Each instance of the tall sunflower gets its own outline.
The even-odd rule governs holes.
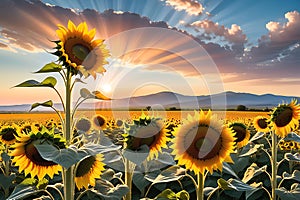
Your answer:
[[[182,125],[174,129],[174,136],[171,147],[173,149],[172,154],[175,155],[175,160],[178,160],[178,165],[183,165],[189,170],[194,171],[196,175],[199,173],[204,174],[205,170],[209,170],[211,174],[216,169],[222,170],[222,162],[232,162],[230,157],[230,153],[234,152],[235,143],[232,130],[227,127],[222,125],[214,116],[213,118],[210,110],[206,115],[202,110],[199,115],[196,111],[194,116],[188,116],[187,120],[184,120],[183,125]]]
[[[97,129],[95,130],[100,130],[105,129],[107,125],[107,121],[105,117],[99,114],[97,114],[93,116],[92,120],[93,128]]]
[[[130,125],[126,128],[124,136],[125,136],[126,145],[125,145],[127,149],[134,150],[134,151],[139,150],[139,148],[143,145],[147,145],[149,148],[149,155],[146,160],[150,160],[158,156],[158,154],[162,149],[163,148],[167,148],[167,143],[170,139],[168,138],[169,134],[168,134],[163,121],[161,118],[152,117],[146,116],[143,112],[142,115],[136,120],[134,120],[134,123]]]
[[[77,130],[85,132],[87,132],[91,129],[92,125],[89,119],[88,119],[84,117],[81,118],[77,121],[75,126]]]
[[[98,154],[95,156],[90,156],[86,158],[85,158],[77,164],[75,171],[75,183],[78,189],[79,189],[83,188],[88,189],[88,185],[95,186],[95,179],[100,177],[105,168],[104,167],[105,164],[102,162],[103,160],[104,159],[102,154]]]
[[[16,141],[16,137],[19,132],[20,134],[20,127],[18,125],[14,124],[10,125],[6,125],[1,127],[0,132],[0,142],[4,143],[2,144],[10,145],[12,144]]]
[[[288,133],[294,130],[299,126],[300,112],[300,106],[298,103],[297,105],[297,100],[293,100],[288,104],[281,104],[279,105],[272,111],[270,123],[271,129],[279,136],[283,138],[287,136]]]
[[[269,131],[268,122],[267,118],[266,118],[262,116],[258,116],[254,118],[253,123],[254,128],[259,132],[267,132]]]
[[[250,132],[247,128],[247,126],[242,123],[236,122],[229,124],[229,129],[230,127],[233,131],[235,139],[236,137],[235,141],[237,146],[237,148],[241,148],[245,146],[248,142],[250,138]]]
[[[102,66],[109,63],[106,60],[109,55],[109,51],[107,49],[103,39],[94,39],[96,33],[96,29],[88,30],[87,22],[82,22],[76,27],[73,22],[69,20],[68,23],[68,27],[64,27],[63,25],[58,25],[58,29],[56,32],[59,38],[59,41],[55,41],[57,51],[53,53],[59,57],[59,60],[63,62],[63,65],[70,68],[74,74],[77,74],[79,70],[86,78],[91,75],[95,78],[97,73],[102,73],[106,71]]]
[[[8,154],[13,157],[12,162],[14,165],[19,167],[19,172],[24,171],[26,177],[29,173],[33,177],[37,176],[38,179],[42,179],[47,175],[51,178],[53,178],[54,174],[58,174],[58,172],[62,170],[61,166],[51,161],[48,161],[42,158],[35,146],[37,144],[44,144],[42,143],[50,144],[57,148],[65,148],[65,143],[62,138],[57,134],[52,133],[54,132],[49,132],[45,127],[42,132],[35,133],[31,132],[28,134],[20,133],[17,137],[17,142],[11,146],[13,150]]]

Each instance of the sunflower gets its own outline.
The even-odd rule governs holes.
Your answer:
[[[83,131],[84,132],[88,132],[91,128],[92,125],[91,124],[90,120],[86,118],[82,117],[84,118],[80,118],[77,122],[75,126],[77,130]]]
[[[88,189],[88,185],[95,186],[95,179],[100,177],[100,176],[105,168],[104,167],[105,164],[102,162],[103,160],[104,159],[102,154],[98,154],[95,156],[90,156],[85,158],[77,164],[75,174],[75,183],[78,189],[79,189],[83,188]]]
[[[279,136],[283,138],[287,136],[288,133],[294,130],[299,126],[300,112],[300,106],[298,103],[297,105],[297,100],[293,100],[288,104],[281,104],[276,107],[273,111],[271,115],[271,120],[270,126],[271,124],[271,129]]]
[[[97,130],[105,129],[107,124],[106,124],[107,122],[106,118],[103,116],[99,114],[98,114],[94,116],[93,115],[92,121],[93,127]]]
[[[13,144],[16,140],[16,137],[19,132],[20,134],[20,127],[18,125],[14,124],[10,125],[2,126],[0,130],[0,142],[2,142],[4,144],[9,145]]]
[[[173,149],[172,154],[175,155],[175,160],[178,160],[178,165],[183,165],[189,170],[194,171],[195,175],[199,173],[204,174],[205,170],[209,170],[211,174],[216,169],[222,170],[222,162],[232,162],[230,155],[230,153],[234,152],[235,144],[232,130],[226,126],[222,126],[222,124],[214,117],[212,117],[211,111],[208,111],[206,115],[203,111],[200,111],[200,115],[197,111],[194,116],[189,115],[187,119],[188,120],[184,120],[183,124],[175,128],[173,132],[174,136],[171,147]]]
[[[229,129],[230,127],[233,131],[235,139],[236,137],[235,141],[237,146],[237,148],[241,148],[245,146],[248,142],[250,138],[250,132],[247,128],[247,126],[242,123],[236,122],[229,124]]]
[[[20,133],[17,137],[16,143],[11,146],[14,149],[8,154],[13,157],[12,162],[14,165],[19,167],[19,172],[24,171],[26,177],[29,173],[33,177],[37,176],[40,181],[43,178],[47,175],[51,178],[53,178],[54,174],[58,174],[58,172],[62,170],[61,166],[51,161],[48,161],[42,158],[35,146],[37,144],[43,144],[43,143],[52,145],[57,148],[65,148],[65,143],[59,135],[49,131],[45,128],[43,128],[42,132],[35,133],[31,132],[28,134]]]
[[[268,126],[268,122],[267,118],[266,118],[262,116],[258,116],[254,118],[253,123],[254,128],[259,132],[267,132],[269,131]]]
[[[106,71],[102,66],[108,63],[106,59],[109,55],[109,51],[107,50],[103,40],[101,39],[93,40],[96,33],[95,29],[88,31],[87,22],[82,22],[76,27],[73,22],[69,20],[68,23],[68,27],[64,27],[63,25],[58,25],[58,29],[56,32],[59,38],[59,41],[55,41],[57,51],[53,53],[59,57],[59,60],[63,62],[63,65],[70,68],[74,74],[77,74],[79,70],[86,78],[91,75],[95,78],[97,73],[102,73]]]
[[[32,132],[37,133],[39,131],[39,127],[37,127],[35,123],[26,122],[24,123],[20,126],[20,133],[28,134],[28,133]]]
[[[170,139],[168,138],[169,134],[167,133],[167,129],[165,128],[163,120],[160,118],[146,116],[143,112],[142,115],[136,120],[134,120],[134,123],[130,125],[127,129],[126,127],[125,134],[122,135],[127,139],[125,139],[126,143],[126,148],[134,151],[139,150],[142,145],[147,145],[149,148],[149,154],[147,158],[147,160],[151,160],[155,157],[157,158],[159,152],[161,152],[162,148],[167,148],[167,143]]]

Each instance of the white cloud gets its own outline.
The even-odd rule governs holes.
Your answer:
[[[190,15],[199,15],[203,13],[204,9],[203,5],[200,3],[196,1],[190,0],[167,0],[165,1],[167,5],[174,7],[174,9],[180,11],[184,10],[186,12]]]

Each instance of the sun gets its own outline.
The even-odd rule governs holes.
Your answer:
[[[101,87],[102,89],[102,91],[106,93],[110,93],[112,90],[112,89],[111,85],[107,84],[105,84]]]

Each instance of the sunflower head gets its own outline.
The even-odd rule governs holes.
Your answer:
[[[77,130],[84,131],[82,132],[87,132],[91,129],[92,125],[89,119],[82,117],[84,118],[80,118],[77,122],[75,126]]]
[[[94,128],[97,130],[101,130],[106,128],[107,124],[107,119],[103,116],[99,114],[95,115],[94,115],[92,119],[92,123]]]
[[[40,132],[31,132],[28,134],[20,133],[17,138],[17,142],[11,146],[12,150],[8,155],[13,156],[12,162],[14,165],[19,167],[19,171],[20,173],[24,171],[26,177],[29,173],[33,177],[37,176],[38,179],[41,180],[47,175],[51,178],[61,170],[61,166],[51,161],[48,161],[42,158],[35,145],[45,144],[49,144],[59,149],[65,148],[65,142],[60,135],[56,134],[53,132],[49,131],[45,128]]]
[[[236,143],[238,148],[241,148],[245,146],[248,142],[250,138],[250,132],[247,128],[247,126],[242,123],[236,122],[229,124],[229,128],[231,128],[234,134],[235,140]]]
[[[288,133],[294,130],[299,126],[300,112],[300,106],[295,99],[288,104],[282,104],[275,108],[272,112],[270,121],[271,121],[270,125],[271,125],[272,130],[274,130],[277,135],[281,137],[286,137]]]
[[[268,132],[269,130],[269,126],[268,128],[269,123],[267,118],[262,116],[258,116],[254,118],[253,123],[254,128],[259,132]]]
[[[163,121],[161,118],[152,117],[146,116],[143,112],[142,115],[137,119],[133,121],[133,124],[130,124],[125,130],[125,134],[123,135],[126,139],[125,138],[126,143],[125,147],[128,149],[135,151],[139,150],[142,145],[147,145],[149,148],[149,155],[147,158],[148,160],[153,159],[153,158],[158,156],[158,154],[162,149],[163,148],[167,148],[167,143],[170,139],[168,138],[169,134],[168,134]]]
[[[69,20],[67,28],[62,25],[58,25],[58,29],[56,32],[60,40],[55,41],[56,45],[55,49],[58,49],[53,54],[58,56],[60,61],[63,62],[63,65],[70,69],[75,75],[79,72],[87,78],[90,74],[95,78],[97,73],[102,73],[106,71],[103,66],[108,63],[106,59],[110,56],[105,44],[104,45],[104,40],[100,39],[94,40],[96,32],[95,28],[89,31],[86,22],[82,22],[77,26],[71,21]]]
[[[13,144],[16,140],[17,135],[20,133],[20,127],[18,125],[14,124],[10,125],[2,126],[0,130],[0,142],[2,142],[4,144],[9,145]]]
[[[102,162],[104,158],[102,154],[98,154],[95,156],[89,156],[80,161],[77,165],[75,171],[75,183],[78,189],[79,189],[83,188],[88,189],[88,185],[95,186],[95,179],[100,177],[105,168],[103,167],[106,165]]]
[[[24,123],[20,126],[20,132],[25,134],[29,134],[31,132],[37,133],[39,131],[39,127],[36,126],[35,123],[26,122]]]
[[[216,118],[211,115],[211,111],[208,111],[206,115],[202,110],[200,114],[196,111],[194,116],[189,115],[186,120],[184,120],[182,125],[176,127],[173,133],[174,137],[172,140],[172,154],[175,155],[175,160],[178,160],[178,165],[184,165],[187,169],[195,172],[195,174],[201,173],[204,174],[205,170],[209,170],[211,174],[216,169],[222,170],[222,166],[223,162],[232,162],[230,157],[230,153],[234,152],[235,143],[232,130],[227,127],[222,125]]]

